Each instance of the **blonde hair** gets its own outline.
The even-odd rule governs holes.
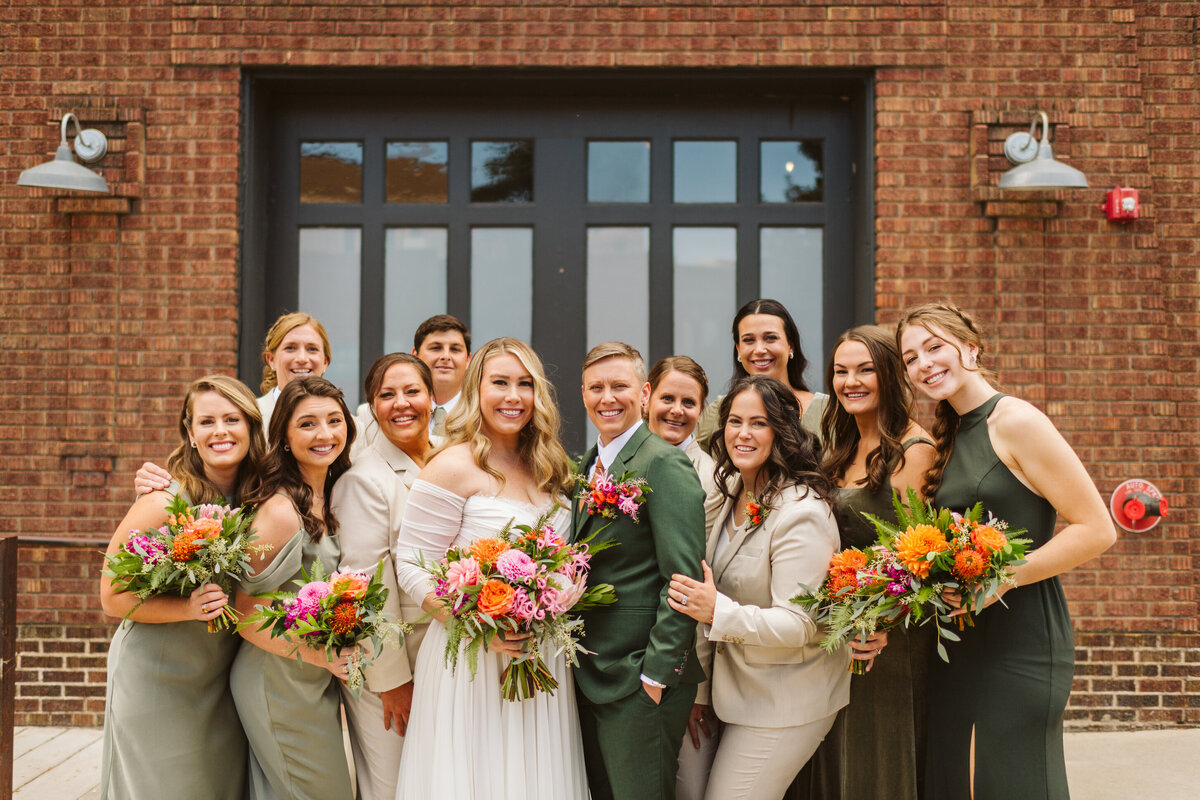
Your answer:
[[[321,340],[327,363],[332,363],[331,346],[325,329],[315,317],[303,312],[293,312],[279,317],[267,332],[261,354],[263,369],[260,390],[264,394],[276,387],[278,383],[275,371],[269,364],[268,359],[282,344],[284,339],[292,330],[305,325],[311,326]]]
[[[195,398],[205,392],[214,392],[229,401],[242,413],[248,426],[249,448],[237,471],[234,496],[224,499],[236,504],[256,491],[260,483],[262,466],[265,460],[266,446],[261,415],[253,394],[241,381],[222,375],[207,375],[191,382],[187,388],[178,423],[181,442],[167,460],[167,470],[179,482],[181,492],[191,504],[222,503],[222,492],[206,477],[204,463],[197,448],[192,447],[190,434],[193,422]]]
[[[568,493],[572,482],[569,458],[559,441],[561,418],[555,399],[553,387],[546,378],[542,362],[529,345],[515,338],[505,337],[490,341],[472,356],[463,379],[461,398],[445,421],[445,438],[438,451],[462,442],[469,444],[476,464],[503,485],[505,481],[504,475],[487,463],[493,444],[483,429],[480,396],[484,366],[494,357],[505,354],[515,356],[534,379],[534,403],[532,417],[519,434],[518,451],[521,458],[531,467],[540,490],[556,496]]]
[[[911,308],[903,313],[897,324],[895,336],[897,348],[902,351],[900,340],[905,329],[917,324],[942,339],[958,353],[959,360],[967,370],[978,373],[991,385],[996,386],[995,372],[982,366],[984,347],[982,331],[972,317],[951,303],[928,303]],[[955,439],[960,423],[960,417],[948,400],[940,400],[935,409],[935,421],[931,431],[934,438],[936,457],[933,465],[924,473],[921,494],[932,501],[942,481],[945,470],[951,456]],[[946,340],[942,333],[949,335],[963,344],[977,347],[976,365],[971,365],[964,359],[962,350],[954,341]]]
[[[624,358],[632,361],[637,377],[637,382],[640,386],[646,382],[646,370],[645,361],[637,349],[625,343],[613,341],[596,344],[585,357],[582,368],[581,373],[602,360],[613,357]]]

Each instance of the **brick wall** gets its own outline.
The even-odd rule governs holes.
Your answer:
[[[243,70],[321,66],[383,69],[639,67],[705,68],[826,67],[871,70],[875,77],[875,229],[878,319],[888,323],[908,303],[946,295],[977,312],[991,332],[989,345],[1004,384],[1049,412],[1084,459],[1103,495],[1126,477],[1148,478],[1171,498],[1171,517],[1149,533],[1124,535],[1112,551],[1068,576],[1068,591],[1080,636],[1080,671],[1070,717],[1079,724],[1196,724],[1195,710],[1177,705],[1170,670],[1196,662],[1200,449],[1198,385],[1200,136],[1196,4],[1126,0],[842,2],[663,0],[336,2],[133,0],[15,0],[0,7],[0,141],[0,288],[0,533],[63,536],[108,535],[128,504],[129,474],[143,458],[167,455],[180,384],[206,370],[233,372],[236,364]],[[14,186],[19,171],[50,156],[58,118],[69,109],[109,134],[113,151],[102,167],[115,192],[111,198],[68,197]],[[61,640],[35,618],[43,606],[23,605],[22,658],[52,660],[23,663],[22,701],[28,721],[47,722],[49,713],[96,713],[93,695],[71,695],[75,681],[60,682],[54,647],[96,659],[104,646],[73,635],[100,621],[60,626]],[[1056,154],[1088,173],[1094,189],[1019,197],[997,191],[1003,136],[1024,128],[1038,107],[1051,113]],[[1143,218],[1126,227],[1105,222],[1099,209],[1105,187],[1132,184],[1141,191]],[[39,598],[92,594],[31,560],[22,580],[35,581]],[[93,680],[95,667],[63,663],[62,671]],[[73,611],[95,615],[93,598]]]

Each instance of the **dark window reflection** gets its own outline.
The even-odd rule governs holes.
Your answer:
[[[533,140],[512,140],[489,142],[471,142],[471,202],[533,202]]]
[[[448,143],[443,141],[425,141],[421,142],[387,142],[386,147],[386,203],[444,203],[448,201],[448,181],[447,176],[448,154]]]
[[[761,161],[760,200],[764,203],[820,202],[823,198],[823,140],[816,139],[793,141],[761,141]]]
[[[362,203],[362,181],[363,147],[362,142],[301,142],[300,163],[300,202],[305,203]]]

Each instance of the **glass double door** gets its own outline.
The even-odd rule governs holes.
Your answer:
[[[852,140],[851,117],[845,104],[737,94],[627,96],[493,93],[393,96],[387,99],[325,94],[285,99],[271,113],[262,304],[261,325],[286,310],[305,310],[323,321],[334,347],[329,377],[355,399],[369,363],[385,352],[410,349],[415,326],[433,314],[450,312],[468,324],[475,346],[500,335],[527,339],[544,359],[563,406],[568,447],[583,448],[585,427],[579,392],[579,364],[590,345],[614,338],[633,344],[652,362],[668,354],[688,354],[705,366],[714,394],[723,390],[732,373],[731,319],[738,305],[756,296],[774,297],[787,305],[800,327],[812,385],[819,385],[826,341],[854,322]]]

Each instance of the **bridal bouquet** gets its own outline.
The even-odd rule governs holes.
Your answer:
[[[238,628],[261,622],[260,631],[269,629],[272,637],[285,639],[297,645],[294,652],[298,661],[304,661],[299,654],[299,646],[323,647],[330,658],[340,648],[351,647],[369,639],[376,653],[385,644],[398,642],[406,627],[382,612],[389,591],[381,580],[383,565],[382,560],[373,575],[354,571],[336,572],[326,580],[322,563],[317,560],[310,575],[302,569],[301,578],[292,582],[300,588],[296,592],[278,591],[259,596],[269,602],[256,608]],[[356,695],[363,685],[363,668],[372,662],[357,648],[351,656],[346,684]]]
[[[849,548],[835,554],[831,561],[825,582],[816,589],[801,585],[802,591],[790,600],[806,609],[827,632],[820,646],[829,653],[835,652],[853,636],[859,636],[864,643],[871,634],[918,622],[925,613],[936,590],[933,585],[923,585],[899,564],[894,553],[884,546],[877,545],[865,550]],[[849,669],[854,674],[865,674],[867,662],[852,658]]]
[[[449,613],[445,661],[454,670],[464,643],[472,678],[477,670],[479,655],[494,635],[529,633],[533,635],[524,655],[509,662],[501,677],[501,697],[511,701],[528,699],[538,690],[553,694],[558,684],[541,656],[545,648],[554,648],[555,656],[564,652],[570,664],[578,665],[578,653],[586,652],[579,642],[583,622],[573,613],[616,601],[612,584],[587,585],[590,557],[610,544],[589,545],[590,539],[568,544],[547,522],[557,505],[531,525],[506,524],[495,536],[477,539],[469,545],[448,550],[441,560],[432,564],[418,562],[432,577],[438,602]]]
[[[233,582],[250,568],[250,554],[269,550],[271,545],[255,545],[248,531],[254,515],[240,508],[211,504],[191,506],[177,494],[166,507],[169,516],[166,524],[157,529],[133,531],[124,546],[117,553],[106,554],[103,574],[111,578],[114,591],[131,591],[143,602],[152,597],[166,594],[187,596],[198,587],[208,583],[217,583],[229,594],[233,589]],[[209,633],[223,630],[238,619],[232,605],[225,605],[221,615],[208,622]]]
[[[954,620],[959,630],[974,624],[971,616],[1005,585],[1012,585],[1011,568],[1023,563],[1030,539],[1020,537],[1024,529],[1013,529],[989,513],[986,520],[981,502],[963,514],[933,507],[910,489],[906,504],[897,495],[893,499],[898,525],[869,514],[864,515],[876,528],[879,542],[906,574],[905,579],[931,611],[924,620],[933,619],[938,633],[938,653],[943,660],[949,660],[942,640],[957,641],[959,637],[942,624]],[[950,616],[955,609],[942,597],[945,589],[958,592],[963,613]]]

